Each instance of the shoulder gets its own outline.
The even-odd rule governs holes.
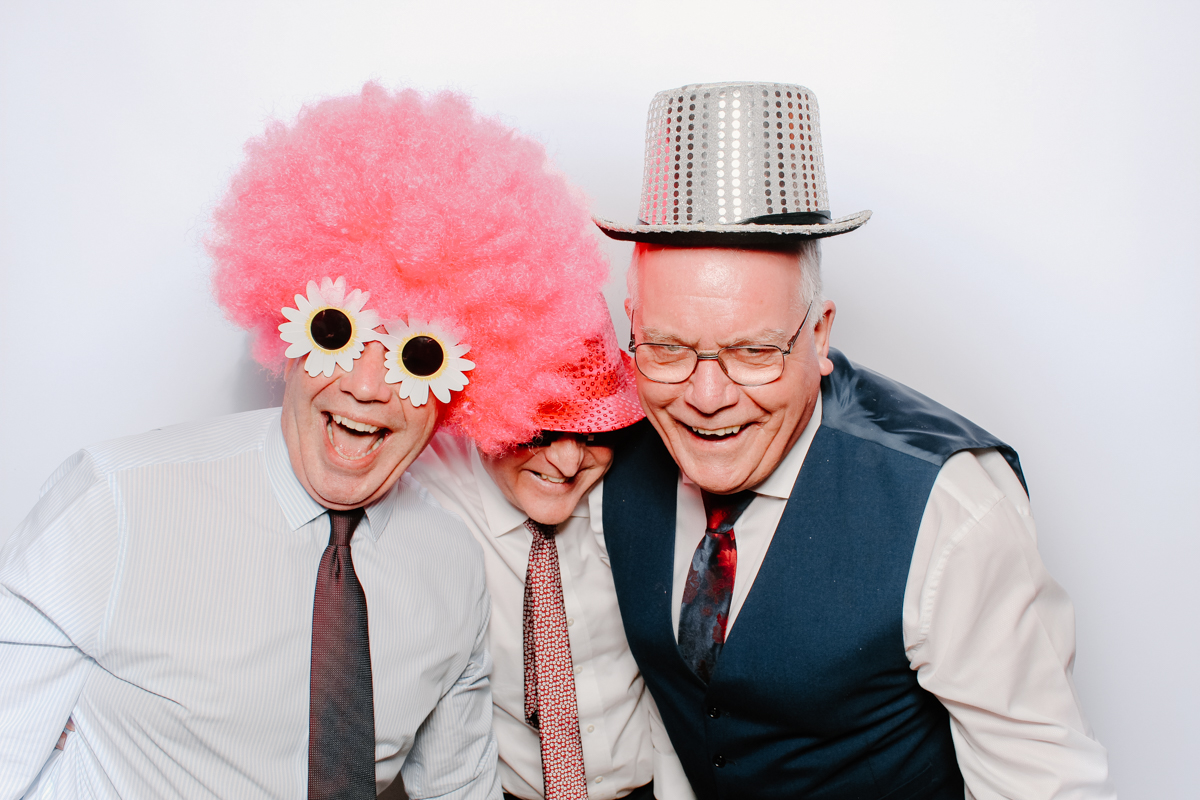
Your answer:
[[[433,437],[415,461],[408,468],[407,473],[427,489],[435,490],[436,494],[459,491],[474,484],[472,464],[473,445],[469,439],[439,430]]]
[[[171,426],[96,444],[78,451],[58,466],[41,487],[37,511],[41,514],[56,514],[84,497],[108,493],[104,488],[114,476],[134,470],[160,465],[214,461],[262,448],[270,424],[278,424],[279,409],[266,409]]]
[[[993,448],[1002,454],[1022,483],[1024,479],[1015,450],[982,428],[956,412],[905,385],[855,363],[833,348],[828,352],[835,369],[821,381],[822,407],[822,427],[877,444],[897,452],[940,466],[960,451]]]
[[[933,485],[923,516],[913,564],[924,562],[944,562],[955,551],[964,547],[978,547],[976,540],[986,536],[989,547],[1007,545],[1036,546],[1036,528],[1028,498],[1020,481],[1001,453],[994,449],[963,451],[955,454],[942,466]]]
[[[405,473],[393,489],[393,506],[385,534],[388,541],[397,544],[404,561],[404,570],[416,570],[422,577],[426,590],[441,598],[442,605],[457,603],[450,597],[462,594],[467,601],[485,591],[483,552],[467,524],[455,513],[443,507],[436,497],[412,476]]]
[[[438,506],[465,518],[482,503],[479,482],[474,469],[474,444],[467,438],[444,432],[438,432],[406,472],[406,477]]]
[[[618,486],[631,479],[636,480],[647,472],[657,473],[663,470],[672,471],[675,467],[675,463],[657,431],[650,422],[648,418],[644,418],[624,431],[619,443],[614,450],[613,464],[606,476],[606,481],[611,485]]]
[[[432,547],[445,555],[460,551],[465,554],[474,554],[479,549],[468,527],[452,507],[448,509],[439,497],[439,493],[432,491],[415,476],[406,472],[397,483],[394,492],[394,507],[390,524],[398,526],[433,543]]]
[[[135,435],[112,440],[85,448],[78,457],[91,461],[100,473],[113,473],[158,465],[209,462],[235,457],[248,451],[263,450],[270,424],[278,425],[280,410],[276,407],[169,426]]]

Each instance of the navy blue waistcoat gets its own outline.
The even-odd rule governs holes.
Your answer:
[[[718,798],[906,799],[961,800],[963,791],[945,708],[919,685],[903,650],[902,601],[920,520],[939,468],[955,451],[998,447],[1022,480],[1017,453],[969,421],[908,388],[857,366],[833,349],[834,372],[822,381],[823,418],[759,573],[724,647],[709,685],[697,678],[680,658],[670,623],[677,467],[654,430],[645,422],[632,434],[605,480],[603,513],[606,540],[628,641],[699,800]]]

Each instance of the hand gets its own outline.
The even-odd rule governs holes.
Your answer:
[[[55,747],[56,750],[63,750],[68,737],[68,732],[75,732],[75,726],[72,718],[69,718],[61,735]]]

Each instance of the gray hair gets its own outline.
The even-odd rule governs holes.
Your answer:
[[[809,314],[810,321],[815,322],[820,316],[820,310],[824,300],[822,289],[821,264],[821,248],[819,239],[803,239],[789,252],[794,252],[801,269],[800,286],[803,302],[817,311],[817,315]],[[637,308],[640,302],[638,284],[640,259],[649,248],[647,244],[639,243],[635,246],[626,276],[627,290],[633,310]]]

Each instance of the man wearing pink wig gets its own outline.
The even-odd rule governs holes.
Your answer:
[[[360,94],[306,107],[291,128],[277,123],[247,145],[247,158],[217,212],[210,241],[216,296],[230,319],[253,334],[255,358],[285,377],[283,407],[176,426],[83,449],[49,479],[36,506],[0,552],[0,797],[371,797],[402,777],[410,797],[494,798],[499,796],[485,640],[489,611],[482,559],[469,531],[405,474],[440,424],[490,450],[537,435],[540,398],[570,396],[571,378],[555,367],[587,357],[578,332],[599,327],[589,308],[607,272],[582,207],[561,178],[548,170],[543,151],[451,95],[392,94],[369,83]]]

